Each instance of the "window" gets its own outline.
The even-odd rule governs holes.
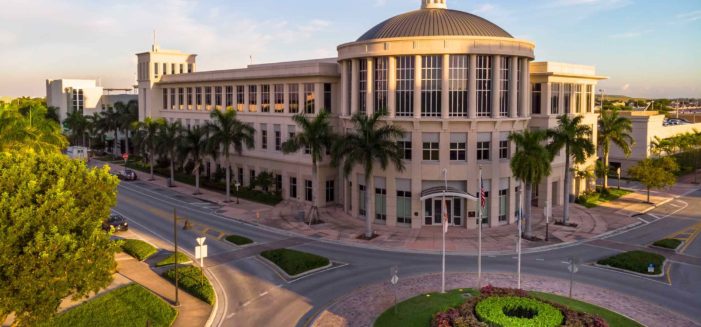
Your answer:
[[[414,98],[414,64],[415,56],[401,56],[396,58],[396,117],[409,117],[413,116]]]
[[[499,216],[498,218],[500,222],[504,222],[507,220],[508,206],[508,189],[501,189],[499,192]]]
[[[197,87],[195,88],[196,96],[196,105],[198,110],[201,109],[202,103],[202,89],[201,87]]]
[[[267,125],[265,124],[261,124],[261,148],[265,150],[266,149],[268,148],[268,142]]]
[[[168,64],[164,63],[162,64],[163,74],[163,75],[167,75],[167,65]]]
[[[585,99],[586,107],[584,111],[588,113],[589,113],[593,112],[592,105],[592,101],[593,86],[591,85],[586,85],[586,94]]]
[[[282,175],[278,174],[276,174],[275,177],[275,183],[276,191],[279,192],[282,190]]]
[[[463,162],[467,160],[467,151],[466,134],[462,133],[451,133],[450,138],[451,136],[450,149],[450,161],[461,161]]]
[[[157,79],[159,75],[159,67],[158,63],[154,63],[154,74]]]
[[[486,161],[490,160],[491,134],[489,133],[478,133],[477,148],[477,161]]]
[[[510,94],[509,85],[511,77],[511,58],[504,56],[500,58],[501,62],[500,71],[500,81],[501,85],[500,94],[500,117],[508,117],[510,108],[510,101],[509,96]]]
[[[325,112],[330,113],[332,112],[332,85],[329,83],[325,83],[324,85],[323,83],[324,91],[324,106],[323,108]]]
[[[559,103],[560,95],[559,97],[560,89],[560,84],[558,83],[553,83],[551,86],[551,114],[559,114]]]
[[[412,217],[411,212],[411,191],[399,190],[395,193],[397,193],[396,203],[397,207],[397,223],[406,224],[411,224]]]
[[[403,154],[403,159],[406,160],[411,160],[412,158],[412,147],[411,134],[404,134],[404,137],[400,140],[397,143],[401,153]]]
[[[477,113],[478,117],[488,117],[492,116],[492,57],[483,55],[477,56],[476,71],[476,75]]]
[[[189,88],[186,88],[187,95],[186,96],[187,105],[187,109],[190,110],[192,109],[193,101],[193,88],[191,87],[187,87]]]
[[[564,84],[564,94],[563,98],[564,106],[564,112],[565,114],[569,114],[572,112],[571,107],[572,101],[572,97],[573,85],[571,84]]]
[[[250,176],[249,182],[250,187],[251,185],[252,187],[255,182],[256,176],[256,171],[252,169],[249,172],[249,178]]]
[[[380,57],[374,59],[374,105],[374,110],[379,112],[380,111],[387,111],[388,91],[388,69],[389,61],[388,57]]]
[[[249,85],[249,90],[248,97],[249,95],[249,100],[248,102],[249,106],[248,108],[249,112],[256,112],[258,103],[257,98],[258,92],[257,85]]]
[[[83,90],[81,89],[74,89],[72,92],[72,103],[73,111],[77,111],[82,113],[84,109],[84,97]]]
[[[170,109],[173,110],[175,109],[176,105],[176,90],[175,88],[171,88],[170,91]]]
[[[325,197],[326,203],[331,203],[335,201],[335,193],[334,180],[327,180],[326,182],[326,186],[325,191],[326,189]]]
[[[245,104],[245,86],[239,85],[240,86],[236,86],[236,106],[237,104],[236,110],[239,112],[243,112]]]
[[[276,125],[275,136],[275,150],[277,151],[281,151],[281,146],[282,142],[281,137],[281,132],[279,129],[279,125]]]
[[[267,113],[270,112],[270,85],[262,85],[261,88],[261,112]]]
[[[184,64],[180,64],[179,67],[179,73],[181,74],[185,72],[184,68]]]
[[[365,216],[366,214],[366,210],[365,195],[366,189],[365,185],[359,185],[359,215],[361,216]]]
[[[187,68],[188,66],[188,73],[192,73],[193,71],[193,64],[189,63],[188,62]]]
[[[510,148],[509,145],[510,145],[508,140],[501,140],[499,144],[499,159],[509,159]]]
[[[468,87],[469,75],[469,56],[465,55],[450,55],[450,62],[449,93],[449,117],[468,117],[468,103],[469,91]]]
[[[350,116],[351,112],[352,94],[352,76],[353,72],[352,67],[352,61],[347,61],[345,78],[345,93],[343,94],[351,95],[346,97],[346,112],[343,114]]]
[[[220,86],[218,86],[214,88],[215,92],[215,102],[214,100],[215,109],[220,110],[222,109],[222,87]]]
[[[422,102],[421,107],[422,117],[440,117],[441,115],[442,74],[442,56],[435,55],[437,56],[422,56]]]
[[[359,61],[359,72],[358,103],[359,109],[358,107],[359,112],[365,114],[367,111],[367,101],[366,94],[368,89],[367,80],[368,75],[367,66],[367,62],[364,58]]]
[[[226,86],[225,89],[226,94],[225,99],[225,105],[226,109],[233,109],[233,86]]]
[[[171,66],[171,74],[176,74],[176,64],[172,63]]]
[[[308,114],[314,114],[315,112],[315,84],[311,83],[305,83],[304,86],[305,108],[305,113]]]
[[[424,133],[422,137],[423,139],[423,161],[439,161],[439,137],[438,133]]]
[[[524,116],[523,112],[524,108],[522,108],[522,96],[521,91],[522,79],[523,60],[520,59],[522,58],[517,58],[517,77],[516,75],[517,83],[517,112],[518,116]]]
[[[212,100],[212,88],[210,87],[206,87],[204,88],[205,98],[205,104],[206,110],[211,110]]]
[[[387,221],[386,208],[387,201],[386,190],[384,187],[375,188],[375,216],[376,220],[383,221]]]
[[[274,110],[276,113],[280,113],[284,112],[284,85],[282,84],[276,84],[273,86],[274,96]]]
[[[178,102],[178,108],[179,110],[183,110],[184,108],[184,89],[182,88],[178,88],[178,94],[177,92]]]
[[[163,107],[164,109],[168,109],[168,89],[166,88],[162,90],[163,92]],[[75,104],[74,106],[73,105],[75,111]]]
[[[305,200],[310,202],[313,200],[312,181],[310,180],[305,180]]]
[[[583,111],[582,108],[582,85],[580,84],[576,84],[574,85],[575,99],[575,105],[574,109],[576,113],[580,113]]]
[[[290,177],[290,185],[289,194],[290,198],[297,198],[297,178],[295,177]]]
[[[244,169],[242,168],[238,168],[238,178],[237,182],[241,185],[243,185],[244,177]]]
[[[289,99],[289,113],[291,113],[295,114],[299,112],[299,85],[297,84],[290,84],[288,85]]]
[[[532,113],[535,114],[541,114],[541,98],[542,90],[541,92],[542,84],[538,83],[534,83],[533,85],[532,83],[532,104],[531,102],[532,109]]]

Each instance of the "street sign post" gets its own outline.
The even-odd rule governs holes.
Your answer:
[[[655,272],[655,265],[651,263],[650,263],[648,267],[648,273],[652,273],[651,274]]]
[[[574,279],[574,274],[578,272],[578,268],[577,263],[578,265],[578,261],[576,258],[572,257],[568,260],[568,269],[570,273],[570,280],[569,297],[572,298],[572,294]]]
[[[206,237],[200,237],[196,239],[198,246],[196,246],[195,251],[195,257],[196,259],[200,259],[201,273],[201,284],[204,284],[204,270],[203,259],[208,256],[208,246],[203,243],[206,241]]]
[[[399,279],[398,276],[398,266],[394,265],[396,266],[391,267],[390,272],[391,277],[390,281],[393,286],[394,292],[394,308],[395,316],[397,313],[397,309],[398,311],[397,304],[397,289],[396,285],[397,285]]]
[[[123,152],[122,157],[125,163],[125,168],[129,157],[129,154],[128,153],[124,153]]]

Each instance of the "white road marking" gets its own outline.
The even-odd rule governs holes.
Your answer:
[[[541,258],[536,258],[536,261],[545,261],[545,259]]]
[[[249,305],[252,301],[253,300],[250,300],[242,304],[242,307],[245,307]]]
[[[264,296],[268,294],[268,291],[266,291],[259,294],[260,297]]]

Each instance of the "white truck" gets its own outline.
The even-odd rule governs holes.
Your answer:
[[[89,149],[85,147],[75,146],[71,146],[67,148],[66,154],[69,158],[77,160],[82,160],[86,162],[89,160]]]

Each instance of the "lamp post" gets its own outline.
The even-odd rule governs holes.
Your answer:
[[[545,240],[547,243],[549,240],[549,220],[551,213],[551,211],[550,200],[546,200],[545,214],[546,220]]]
[[[175,301],[174,305],[177,307],[180,306],[178,288],[179,281],[178,268],[178,258],[177,253],[178,253],[177,230],[177,219],[176,208],[173,208],[173,213],[174,247],[174,255],[175,261],[174,265],[175,283]]]
[[[617,187],[620,191],[621,186],[620,188],[621,180],[621,169],[619,166],[617,169],[617,175],[618,183]]]
[[[239,181],[236,181],[234,185],[236,189],[236,202],[237,204],[241,203],[239,201],[239,189],[241,185]]]

